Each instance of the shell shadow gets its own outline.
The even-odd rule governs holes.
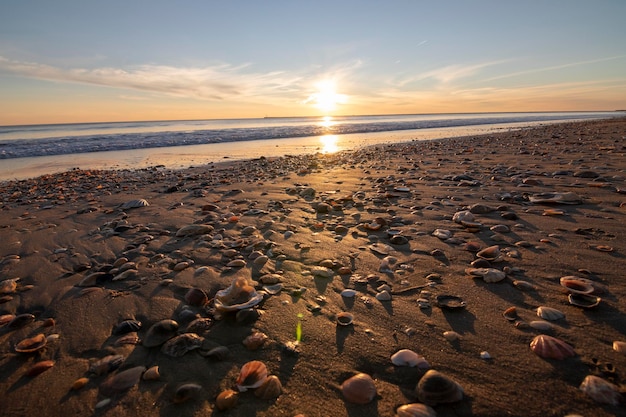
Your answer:
[[[336,339],[337,353],[342,353],[344,349],[346,339],[355,332],[353,325],[343,326],[338,325],[336,328]]]
[[[441,310],[451,329],[455,331],[460,334],[469,333],[467,332],[474,334],[475,332],[474,324],[476,320],[476,316],[465,308],[456,310],[452,310],[443,308]]]

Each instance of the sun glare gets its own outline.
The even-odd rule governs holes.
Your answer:
[[[317,91],[310,96],[305,102],[312,102],[315,107],[326,113],[336,110],[338,105],[346,103],[347,99],[346,95],[337,93],[336,90],[336,85],[334,81],[330,80],[323,80],[316,84]]]
[[[338,142],[338,137],[335,135],[325,135],[320,137],[320,140],[322,144],[322,147],[321,152],[325,154],[338,152],[337,151],[339,150],[337,142]]]

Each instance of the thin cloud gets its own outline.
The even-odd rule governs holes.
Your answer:
[[[158,65],[143,65],[126,69],[106,67],[91,69],[76,68],[71,70],[38,63],[15,61],[0,56],[0,71],[14,74],[23,77],[54,81],[103,86],[201,99],[220,100],[237,97],[249,97],[290,93],[298,90],[298,83],[302,80],[297,76],[289,76],[283,72],[276,71],[266,73],[244,72],[248,65],[237,66],[227,65],[182,68]]]
[[[510,60],[499,60],[497,61],[493,61],[470,65],[450,65],[429,71],[416,74],[407,77],[393,84],[399,87],[403,87],[412,83],[429,79],[434,80],[440,84],[447,85],[451,84],[459,80],[473,76],[483,69],[489,67],[502,64]]]

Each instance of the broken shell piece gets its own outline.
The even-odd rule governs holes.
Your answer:
[[[494,268],[468,268],[464,271],[468,274],[474,277],[481,277],[487,283],[493,283],[501,281],[507,276],[504,272]]]
[[[391,362],[397,366],[401,366],[416,367],[420,369],[426,369],[430,367],[429,363],[427,362],[425,358],[413,351],[408,349],[402,349],[394,353],[391,357]]]
[[[481,250],[475,254],[479,258],[487,260],[491,262],[496,262],[501,260],[502,256],[498,245],[494,245]]]
[[[381,244],[380,242],[369,245],[369,249],[376,253],[380,255],[389,255],[390,253],[395,252],[395,250],[392,246],[382,243]]]
[[[547,335],[538,335],[531,341],[530,346],[531,350],[540,357],[559,360],[575,356],[575,352],[572,346],[557,338]]]
[[[254,306],[261,302],[263,298],[248,281],[245,277],[239,277],[234,279],[229,287],[217,292],[215,298],[215,307],[218,311],[225,312],[235,311]]]
[[[199,349],[202,345],[205,339],[194,333],[183,333],[170,339],[163,344],[161,351],[165,354],[172,357],[181,357],[192,350]]]
[[[236,382],[237,387],[240,392],[244,392],[251,389],[261,386],[268,376],[268,371],[266,365],[262,362],[257,360],[248,362],[242,366],[241,370]]]
[[[597,376],[593,375],[588,375],[581,384],[579,389],[595,401],[599,403],[617,406],[620,402],[621,396],[619,389],[616,385]]]
[[[368,374],[360,373],[344,381],[341,386],[341,390],[344,397],[347,401],[356,404],[367,404],[373,400],[377,393],[374,381]]]
[[[573,293],[568,295],[568,300],[570,304],[578,307],[585,308],[589,309],[598,306],[602,299],[599,297],[587,294],[577,294]]]
[[[565,317],[565,314],[559,310],[551,307],[544,306],[540,306],[537,310],[537,315],[542,318],[546,320],[553,321],[561,319]]]

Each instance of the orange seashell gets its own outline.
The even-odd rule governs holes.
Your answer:
[[[239,217],[235,215],[228,217],[228,222],[233,223],[235,223],[239,221]]]
[[[242,366],[239,377],[237,378],[236,385],[240,392],[244,392],[249,389],[256,388],[263,384],[263,383],[268,376],[268,371],[266,366],[263,362],[254,360],[247,363]]]
[[[540,357],[561,360],[566,358],[575,356],[575,351],[569,344],[557,338],[547,335],[538,335],[531,341],[530,346],[531,350]]]
[[[142,379],[147,381],[152,380],[159,380],[160,378],[160,373],[159,366],[155,365],[147,369],[144,373],[142,377]]]
[[[377,394],[376,387],[373,379],[368,375],[364,373],[360,373],[344,381],[341,386],[341,391],[345,399],[349,402],[357,404],[366,404],[372,401]]]
[[[256,350],[263,346],[263,345],[268,338],[268,336],[261,332],[255,331],[250,335],[243,340],[244,346],[249,350]]]
[[[25,353],[29,353],[37,351],[43,348],[47,344],[47,339],[45,335],[40,333],[32,337],[23,340],[16,344],[15,349],[16,352]]]
[[[45,360],[36,363],[30,368],[26,371],[25,375],[28,376],[33,377],[38,375],[49,369],[54,366],[55,362],[51,360]]]
[[[80,378],[75,381],[74,382],[71,387],[72,390],[78,390],[88,384],[89,380],[89,379],[85,377],[81,377],[83,378]]]
[[[216,400],[216,404],[217,408],[221,411],[227,410],[235,407],[237,403],[238,397],[238,393],[232,389],[228,389],[223,391],[217,396]]]

